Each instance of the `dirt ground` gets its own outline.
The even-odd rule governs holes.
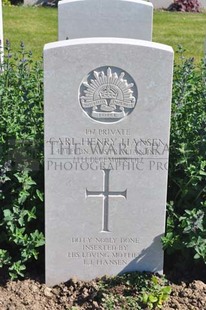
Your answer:
[[[35,280],[31,279],[27,279],[22,281],[8,281],[0,285],[0,310],[62,310],[95,309],[99,309],[101,310],[106,309],[97,301],[98,287],[96,281],[86,282],[79,281],[74,278],[64,284],[50,288],[45,285],[41,279],[36,278]],[[206,284],[199,280],[194,280],[190,282],[182,282],[179,284],[175,284],[171,283],[172,292],[169,299],[162,309],[167,310],[177,309],[182,310],[206,310]],[[119,307],[115,307],[115,310],[126,309],[120,305]],[[131,309],[135,309],[133,306]]]

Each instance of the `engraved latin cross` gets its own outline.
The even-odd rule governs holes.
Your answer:
[[[103,169],[103,190],[101,191],[90,191],[86,189],[86,198],[89,197],[96,197],[103,198],[102,218],[102,232],[109,232],[108,224],[109,220],[109,197],[125,198],[126,200],[127,196],[127,189],[124,191],[110,191],[109,188],[109,179],[110,169]]]

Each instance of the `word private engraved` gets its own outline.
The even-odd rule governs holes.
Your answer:
[[[137,88],[135,83],[132,77],[125,71],[119,68],[110,66],[111,67],[103,66],[105,67],[100,67],[89,73],[83,80],[80,86],[79,95],[79,100],[82,108],[87,115],[93,119],[97,121],[107,123],[116,122],[122,119],[126,116],[132,112],[135,107],[137,99]]]
[[[126,200],[127,196],[127,189],[123,191],[110,191],[109,188],[109,177],[110,169],[103,169],[104,178],[103,181],[103,190],[101,191],[90,191],[86,189],[86,198],[89,197],[98,197],[103,198],[102,220],[102,228],[101,232],[109,232],[108,221],[109,223],[109,197],[125,198]]]

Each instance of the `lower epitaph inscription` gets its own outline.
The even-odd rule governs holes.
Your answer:
[[[103,182],[103,191],[90,191],[86,189],[86,197],[98,197],[103,198],[102,220],[102,232],[109,232],[109,197],[124,198],[126,198],[127,192],[127,190],[123,191],[110,191],[109,188],[109,178],[110,170],[108,169],[104,169],[103,172],[104,177]]]
[[[99,266],[108,265],[119,265],[126,266],[130,260],[138,256],[139,252],[139,247],[140,239],[136,237],[126,238],[112,238],[108,237],[106,238],[98,237],[100,238],[86,237],[73,237],[70,241],[72,245],[73,251],[67,253],[68,259],[76,259],[81,261],[85,265]]]

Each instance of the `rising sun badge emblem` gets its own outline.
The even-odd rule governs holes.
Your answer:
[[[96,69],[90,72],[83,80],[80,86],[79,93],[79,100],[82,108],[87,115],[96,121],[108,123],[115,122],[119,121],[132,112],[135,107],[137,99],[137,88],[135,83],[132,77],[125,71],[119,68],[110,66],[104,66]]]

